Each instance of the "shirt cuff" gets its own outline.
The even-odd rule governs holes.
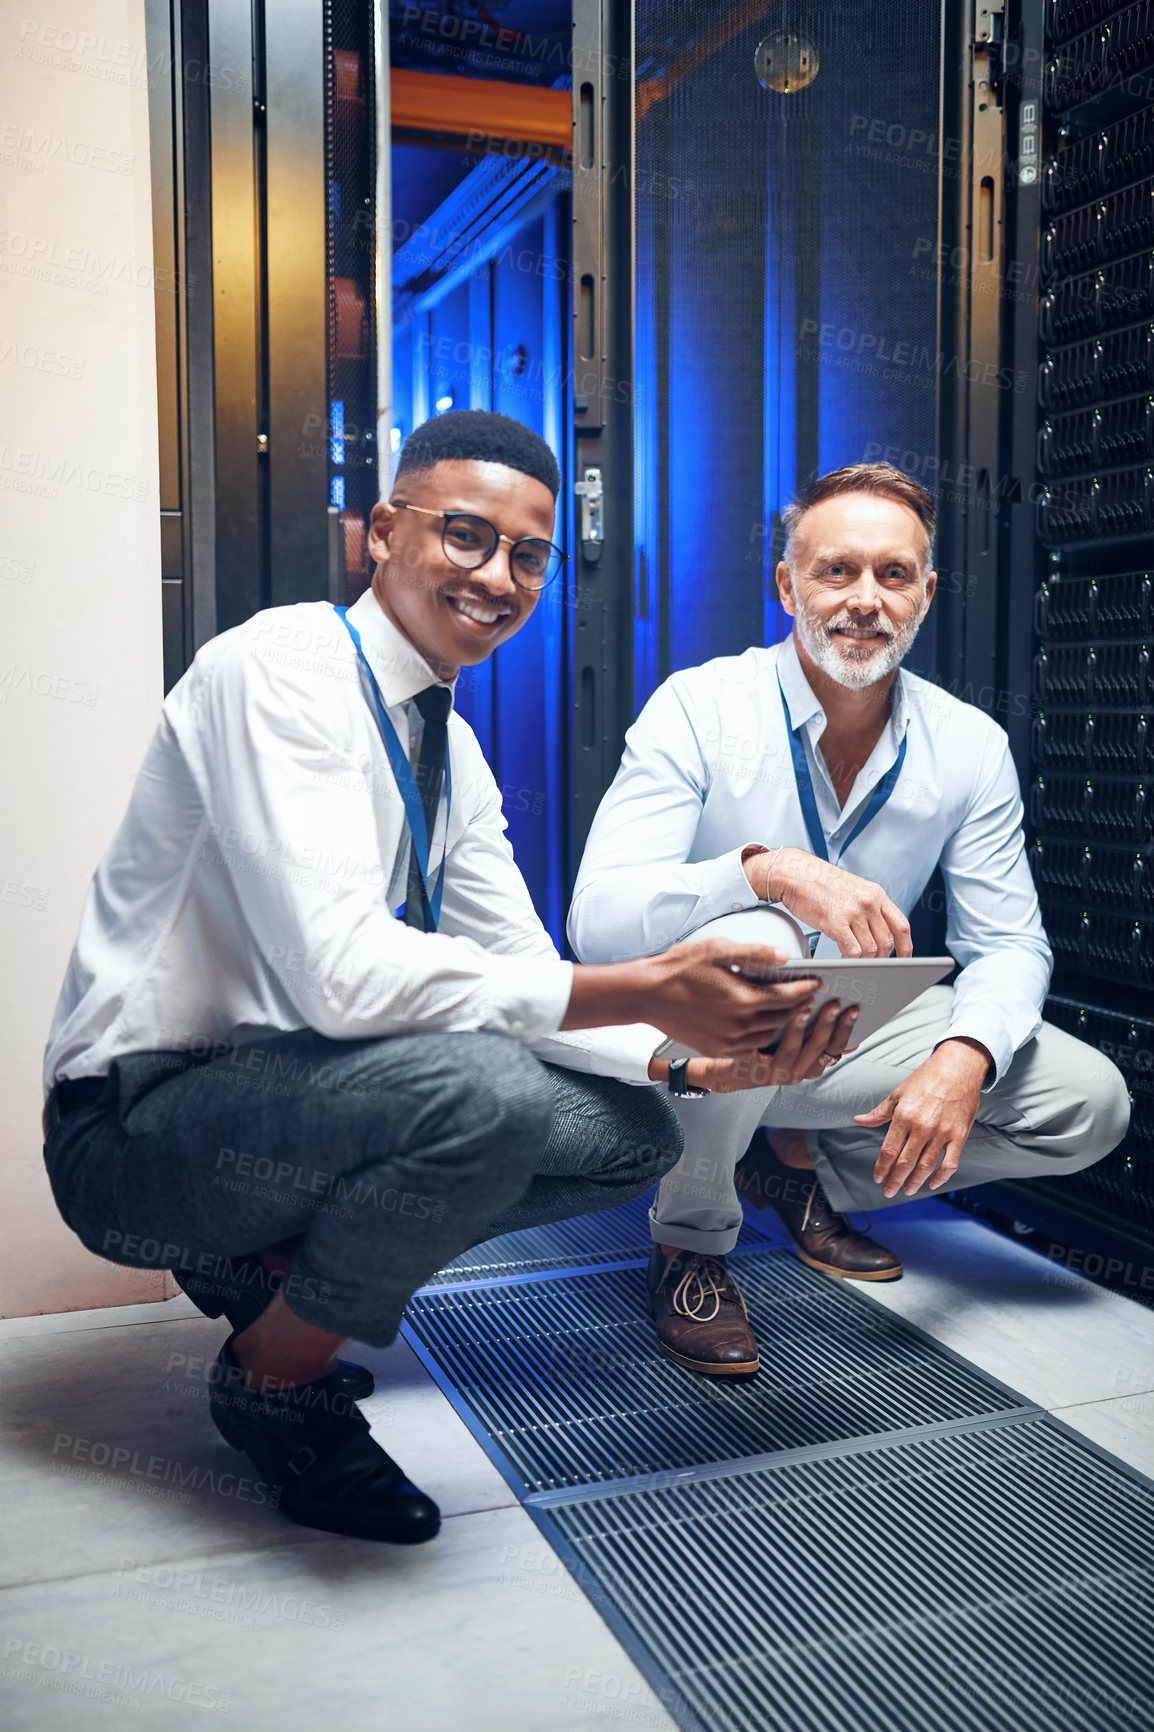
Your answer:
[[[583,1073],[606,1076],[633,1085],[653,1085],[648,1073],[649,1062],[655,1050],[666,1038],[659,1029],[643,1024],[633,1024],[568,1031],[527,1043],[536,1056],[549,1063]]]
[[[964,1013],[948,1027],[939,1045],[950,1039],[964,1038],[976,1041],[990,1053],[993,1063],[982,1086],[982,1093],[987,1093],[1001,1080],[1013,1059],[1015,1050],[1009,1034],[1002,1028],[992,1026],[987,1012],[980,1020]]]
[[[700,893],[692,931],[709,921],[729,913],[736,913],[764,905],[750,884],[743,867],[742,858],[743,848],[737,848],[710,863],[710,870],[705,889]]]
[[[479,1027],[506,1033],[528,1042],[555,1034],[567,1011],[572,989],[573,964],[553,956],[499,955],[485,951],[487,1013]]]

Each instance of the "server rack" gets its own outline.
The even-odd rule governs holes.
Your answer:
[[[1154,1261],[1154,927],[1151,904],[1154,745],[1149,729],[1154,700],[1154,567],[1150,564],[1154,512],[1154,5],[1048,0],[1038,119],[1040,130],[1036,440],[1031,505],[1036,554],[1026,818],[1031,862],[1056,965],[1046,1017],[1104,1052],[1123,1070],[1133,1098],[1132,1123],[1123,1144],[1103,1161],[1072,1177],[989,1187],[1008,1212],[1070,1246],[1091,1246],[1141,1269]]]
[[[379,495],[377,421],[376,193],[375,56],[373,9],[362,0],[325,0],[325,146],[327,201],[326,277],[328,300],[327,354],[328,416],[326,431],[330,537],[329,562],[334,601],[353,602],[372,580],[367,545],[368,518]]]
[[[147,0],[156,286],[165,686],[171,688],[204,642],[265,606],[353,595],[366,582],[365,525],[376,493],[377,349],[375,324],[376,8],[366,0],[243,0]]]

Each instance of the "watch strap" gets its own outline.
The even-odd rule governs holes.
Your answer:
[[[675,1096],[683,1098],[699,1098],[710,1091],[694,1088],[688,1083],[687,1070],[689,1060],[687,1056],[669,1060],[669,1066],[667,1084],[668,1091]]]

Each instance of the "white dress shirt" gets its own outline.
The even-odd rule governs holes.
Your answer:
[[[947,893],[947,947],[962,967],[955,984],[950,1036],[970,1036],[989,1049],[996,1069],[987,1086],[1003,1075],[1015,1051],[1038,1031],[1052,963],[1024,850],[1020,791],[1004,731],[982,712],[903,669],[895,679],[890,719],[842,806],[817,747],[827,719],[802,670],[791,638],[676,673],[656,691],[627,735],[622,764],[594,819],[575,889],[567,930],[576,953],[585,962],[614,961],[662,951],[714,917],[758,905],[740,862],[743,845],[790,845],[811,852],[793,769],[778,674],[794,730],[801,730],[830,861],[879,884],[908,916],[939,864]],[[873,790],[894,763],[904,737],[906,758],[890,798],[852,843],[846,843]],[[837,955],[837,945],[823,937],[815,954]]]
[[[452,791],[447,837],[444,794],[432,840],[430,867],[445,861],[440,931],[421,933],[393,917],[405,894],[410,846],[402,803],[350,636],[330,605],[309,603],[265,611],[208,643],[168,698],[120,826],[92,881],[46,1050],[44,1081],[104,1074],[121,1054],[166,1048],[202,1052],[308,1026],[336,1040],[426,1031],[499,1031],[518,1037],[546,1060],[640,1083],[661,1033],[642,1025],[558,1034],[571,991],[572,965],[561,959],[535,911],[506,836],[499,792],[472,729],[454,713],[447,724]],[[403,749],[416,755],[408,721],[411,697],[436,681],[431,669],[385,615],[370,589],[349,611]]]

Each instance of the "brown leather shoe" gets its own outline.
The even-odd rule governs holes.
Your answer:
[[[758,1349],[739,1288],[728,1271],[725,1256],[680,1251],[667,1257],[655,1244],[647,1273],[648,1295],[661,1353],[683,1367],[711,1376],[748,1376],[759,1371]]]
[[[763,1130],[758,1130],[735,1172],[736,1189],[759,1209],[772,1208],[784,1224],[803,1263],[830,1276],[865,1281],[882,1281],[900,1278],[904,1269],[896,1254],[853,1228],[844,1215],[834,1211],[812,1169],[791,1168],[779,1160]]]

